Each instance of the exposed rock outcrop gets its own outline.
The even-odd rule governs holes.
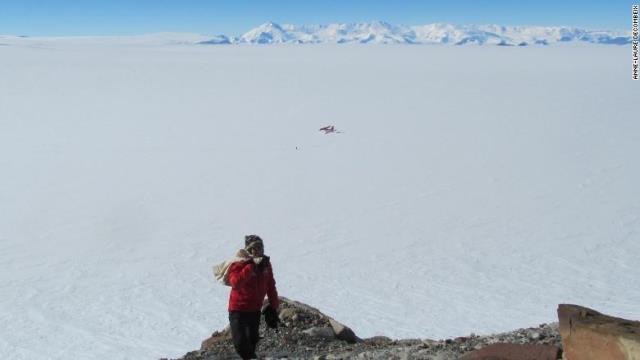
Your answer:
[[[279,316],[281,323],[278,331],[266,327],[263,321],[260,327],[261,340],[257,351],[261,359],[372,359],[422,359],[453,360],[495,344],[501,343],[538,345],[547,347],[535,347],[540,354],[558,354],[561,344],[557,324],[543,324],[533,328],[521,329],[506,333],[486,336],[478,336],[474,334],[467,336],[441,340],[419,339],[394,340],[383,336],[361,339],[347,326],[324,314],[317,309],[302,303],[281,297],[281,306]],[[191,352],[185,355],[182,360],[240,359],[234,352],[229,328],[219,332],[214,332],[212,336],[204,341],[200,350]],[[511,350],[515,349],[526,350],[532,349],[512,347],[503,349]],[[556,360],[552,355],[540,358]],[[469,359],[484,359],[479,356]],[[476,353],[482,357],[483,353]]]
[[[632,321],[605,315],[591,309],[577,305],[561,304],[558,308],[558,316],[566,360],[640,360],[640,321]]]
[[[557,360],[640,360],[640,322],[611,317],[581,306],[561,304],[558,308],[559,323],[545,324],[534,327],[485,336],[472,335],[443,340],[415,339],[394,340],[384,336],[361,339],[350,328],[306,304],[280,297],[281,306],[279,313],[280,326],[278,330],[267,328],[263,321],[260,326],[261,339],[257,351],[261,359],[309,359],[320,360],[343,359],[373,359],[378,360],[399,359],[452,360]],[[213,332],[212,336],[202,342],[201,349],[186,354],[181,360],[202,360],[239,359],[233,347],[230,330],[228,326],[225,330]]]

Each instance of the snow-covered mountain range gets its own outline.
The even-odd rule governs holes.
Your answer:
[[[129,36],[85,36],[63,37],[35,37],[0,35],[0,45],[16,45],[39,46],[55,44],[80,45],[89,45],[104,44],[138,46],[211,44],[216,45],[247,44],[413,44],[492,45],[511,46],[548,45],[556,43],[577,42],[599,44],[611,44],[622,45],[631,43],[631,32],[597,31],[569,27],[517,26],[483,25],[457,25],[440,23],[412,26],[396,25],[379,21],[368,23],[332,24],[324,25],[295,25],[287,24],[281,25],[271,22],[265,23],[237,37],[230,37],[222,34],[211,37],[207,35],[187,33],[163,33]]]
[[[580,41],[601,44],[630,44],[631,38],[629,33],[608,31],[592,31],[578,28],[566,27],[476,25],[456,25],[439,23],[413,26],[396,25],[379,21],[370,23],[360,23],[317,25],[281,25],[271,22],[265,23],[247,32],[239,37],[231,38],[221,34],[201,44],[230,44],[237,43],[260,44],[356,43],[399,44],[450,44],[461,45],[466,44],[517,45],[522,46],[538,44],[545,45],[560,42]]]

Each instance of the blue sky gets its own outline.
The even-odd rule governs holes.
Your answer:
[[[256,1],[240,0],[222,1],[204,0],[0,0],[0,34],[29,35],[125,35],[167,31],[212,34],[238,35],[262,23],[269,21],[298,24],[306,23],[323,24],[337,22],[360,22],[382,20],[397,24],[413,25],[440,22],[459,24],[542,25],[565,25],[595,29],[626,30],[630,27],[631,5],[635,2],[626,0],[574,1],[486,1],[482,0],[436,1],[390,0],[385,1],[341,0],[305,1],[267,0]]]

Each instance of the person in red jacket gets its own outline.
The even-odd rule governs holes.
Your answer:
[[[228,307],[230,325],[234,346],[238,354],[244,359],[251,359],[256,358],[255,350],[259,339],[259,328],[261,311],[265,295],[267,295],[271,312],[277,312],[279,304],[277,291],[269,256],[264,255],[264,246],[263,241],[258,235],[246,235],[245,240],[245,250],[251,255],[247,260],[235,262],[229,267],[229,282],[231,286],[231,290]]]

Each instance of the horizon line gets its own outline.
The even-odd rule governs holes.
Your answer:
[[[630,31],[628,30],[604,28],[593,28],[580,26],[560,25],[519,24],[480,23],[465,23],[439,22],[421,23],[412,25],[408,25],[404,23],[395,23],[383,20],[366,21],[315,23],[308,23],[278,22],[269,20],[252,27],[249,29],[236,35],[228,35],[224,33],[211,33],[195,31],[177,31],[168,29],[164,30],[134,33],[93,33],[70,35],[53,34],[43,35],[32,35],[5,33],[0,33],[0,36],[10,36],[26,38],[51,37],[116,37],[141,36],[159,34],[185,34],[210,35],[222,35],[230,38],[235,37],[239,37],[261,26],[271,24],[280,26],[284,25],[301,26],[318,26],[341,25],[373,24],[378,23],[382,23],[394,26],[417,27],[415,26],[436,25],[471,26],[493,26],[516,27],[566,28],[577,29],[594,32],[593,31],[619,32],[625,33]]]

